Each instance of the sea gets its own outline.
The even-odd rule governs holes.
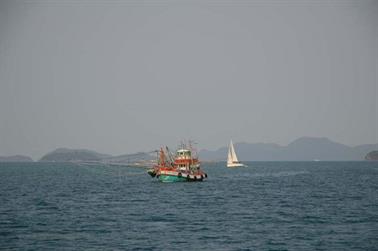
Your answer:
[[[0,163],[0,250],[233,250],[378,250],[378,162],[329,162],[315,161],[311,162],[247,162],[248,167],[231,169],[225,167],[225,163],[203,163],[201,168],[208,173],[208,180],[201,182],[162,183],[148,175],[145,169],[125,166],[90,165],[69,163]]]

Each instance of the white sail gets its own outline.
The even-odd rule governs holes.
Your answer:
[[[227,166],[228,167],[238,167],[245,166],[245,165],[239,162],[233,145],[232,141],[231,139],[228,151]]]
[[[230,143],[231,154],[232,156],[232,161],[233,163],[238,162],[238,159],[236,154],[234,148],[232,141]]]
[[[229,165],[233,163],[233,158],[231,148],[231,142],[228,150],[228,152],[227,165]]]

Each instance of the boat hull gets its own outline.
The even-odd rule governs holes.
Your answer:
[[[187,181],[187,179],[183,177],[176,176],[170,175],[164,175],[164,174],[159,176],[159,181],[164,182],[183,182]]]
[[[164,182],[183,182],[185,181],[189,182],[198,181],[203,181],[203,179],[207,178],[207,174],[202,172],[203,173],[191,173],[179,171],[171,170],[159,170],[157,174],[159,181]]]
[[[147,171],[148,173],[151,177],[155,177],[156,175],[156,170],[153,168],[152,168]]]

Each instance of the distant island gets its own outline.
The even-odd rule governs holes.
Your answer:
[[[13,156],[0,156],[0,162],[33,162],[33,159],[31,157],[22,155],[15,155]]]
[[[65,162],[86,161],[99,161],[103,159],[104,158],[110,157],[110,155],[102,154],[98,153],[94,151],[82,149],[73,149],[63,148],[59,148],[43,156],[40,160],[42,162],[50,161],[53,162]]]
[[[327,138],[307,137],[302,137],[295,140],[286,146],[270,143],[238,143],[234,144],[238,154],[239,159],[243,161],[337,161],[343,161],[374,160],[378,160],[378,144],[367,144],[352,147],[331,141]],[[101,163],[111,165],[123,165],[146,166],[152,165],[156,159],[156,152],[141,152],[114,156],[107,154],[99,153],[95,151],[83,149],[77,149],[59,148],[46,154],[38,161],[45,162],[82,162]],[[228,148],[225,146],[215,150],[206,150],[204,149],[199,152],[200,161],[226,161]],[[0,157],[0,162],[29,162],[33,161],[31,157],[19,155],[5,157]]]
[[[94,162],[106,164],[123,165],[146,166],[150,165],[155,159],[155,157],[148,153],[141,152],[139,153],[119,155],[120,156],[113,156],[108,154],[104,154],[89,150],[83,149],[77,149],[59,148],[43,156],[39,161],[44,162]]]
[[[365,157],[366,160],[373,160],[378,161],[378,150],[374,151],[372,151],[368,153]]]

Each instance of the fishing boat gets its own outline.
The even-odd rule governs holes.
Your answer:
[[[183,143],[180,148],[177,150],[174,156],[166,146],[164,150],[162,147],[158,153],[158,157],[157,164],[152,168],[148,170],[148,175],[149,173],[152,177],[156,177],[162,182],[174,182],[197,181],[202,181],[207,178],[207,174],[201,170],[199,161],[191,146],[187,147]]]
[[[234,148],[232,140],[231,139],[228,151],[227,166],[227,167],[231,168],[238,167],[245,167],[246,165],[242,164],[244,163],[239,162]]]

